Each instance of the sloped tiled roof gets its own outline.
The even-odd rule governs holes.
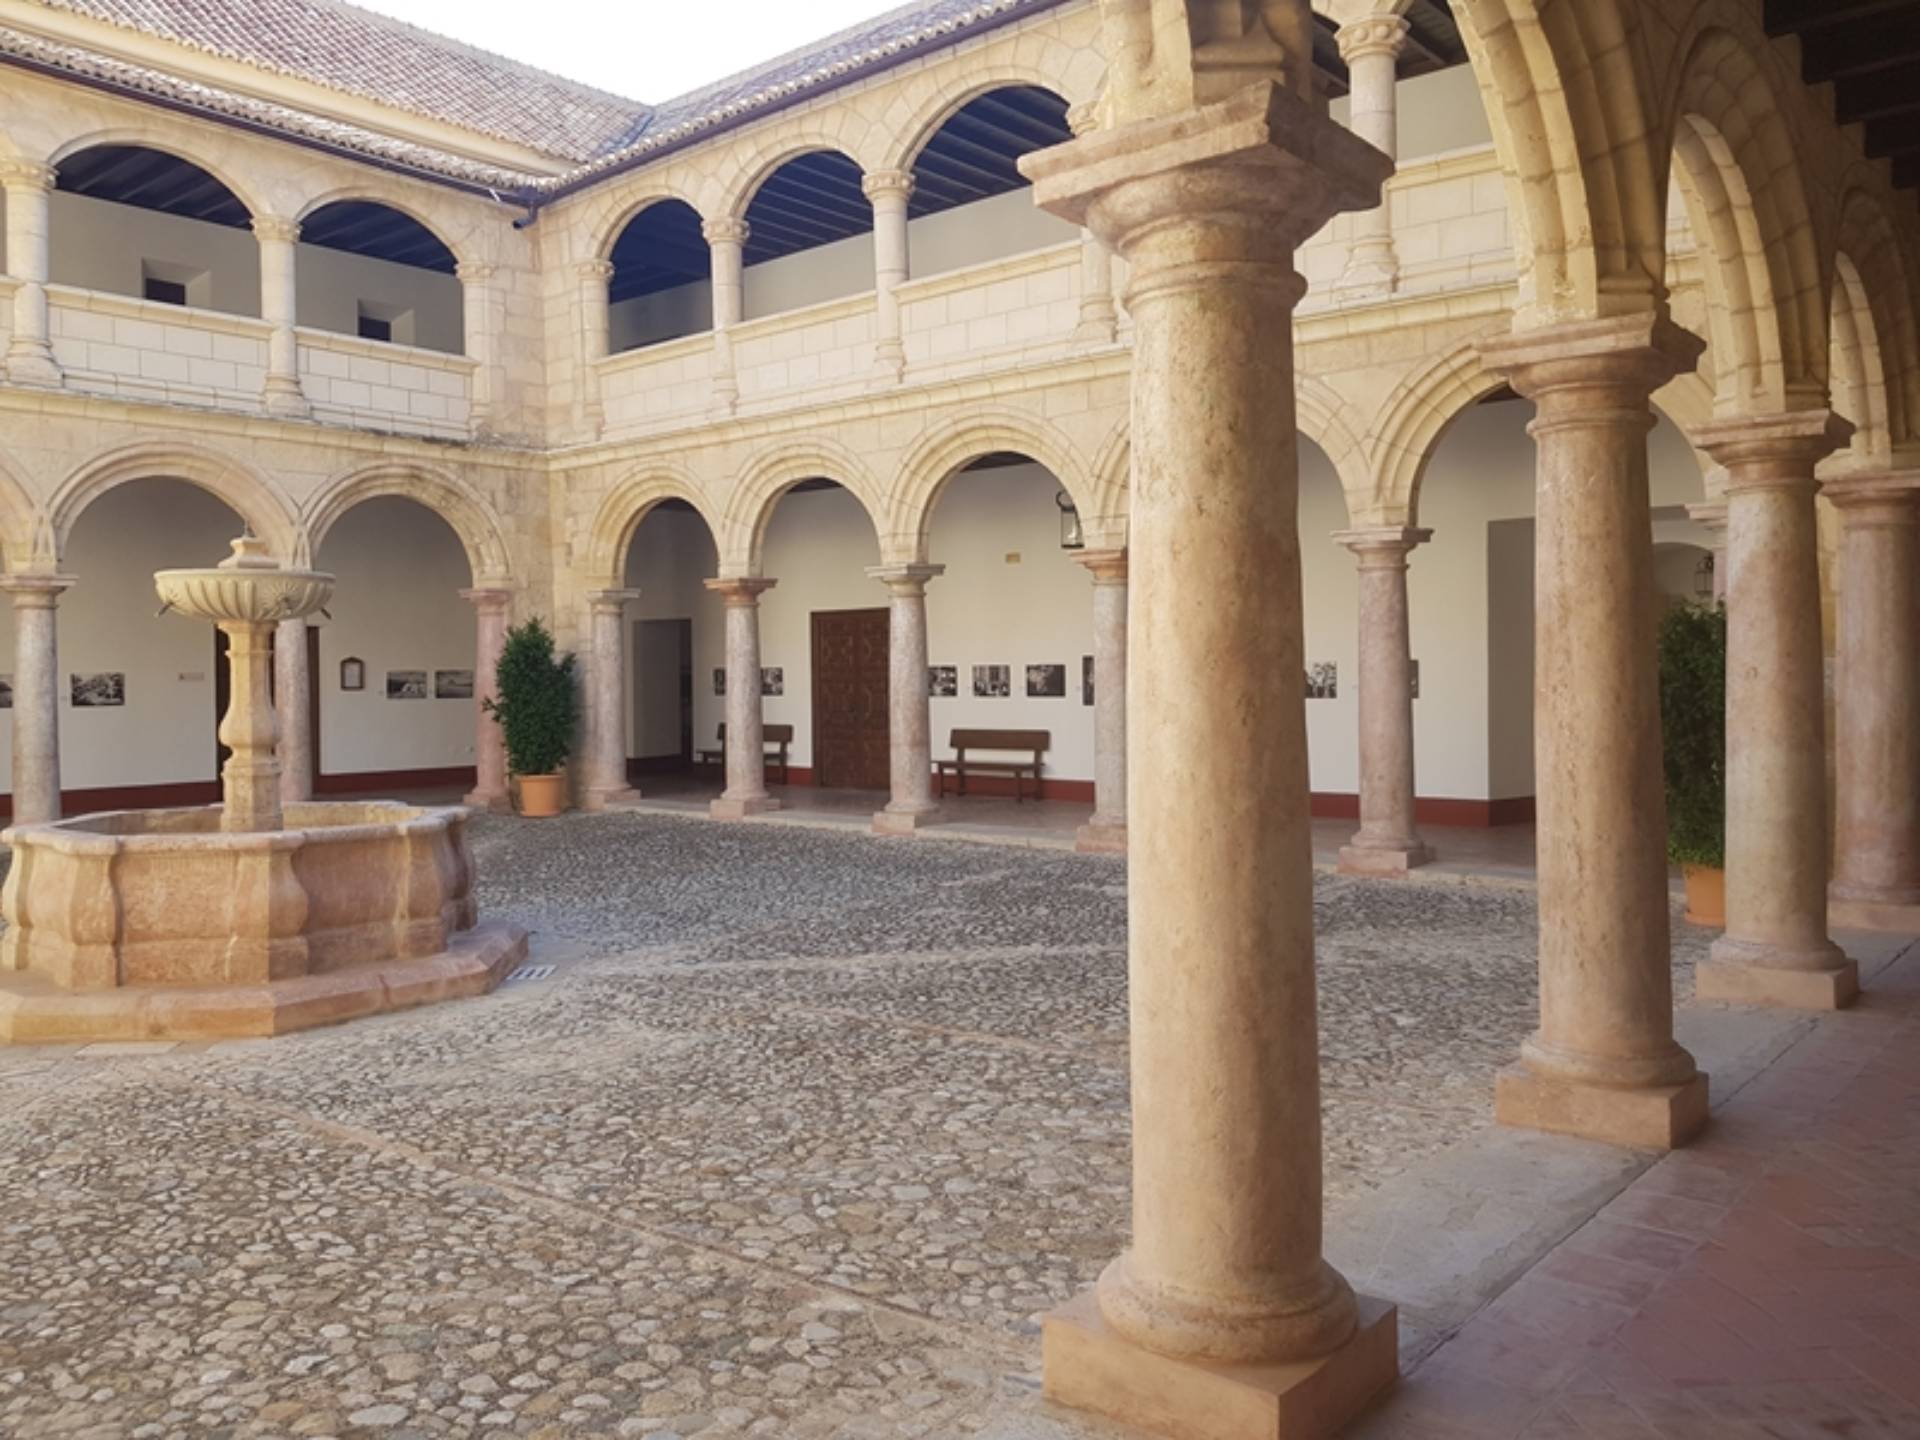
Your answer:
[[[648,107],[336,0],[37,0],[40,4],[160,38],[192,49],[371,100],[576,163],[626,144],[640,132],[651,112]]]

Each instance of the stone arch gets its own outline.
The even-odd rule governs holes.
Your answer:
[[[1419,491],[1428,464],[1446,430],[1471,405],[1502,387],[1502,380],[1486,368],[1480,356],[1480,344],[1500,331],[1491,330],[1452,347],[1423,368],[1405,377],[1384,402],[1372,430],[1374,438],[1370,456],[1373,487],[1365,512],[1349,498],[1349,510],[1355,515],[1405,516],[1407,525],[1417,523]]]
[[[1843,250],[1835,255],[1831,324],[1832,359],[1830,369],[1834,408],[1854,425],[1848,455],[1865,462],[1887,462],[1891,455],[1891,432],[1888,415],[1888,391],[1877,327],[1863,280],[1856,265]]]
[[[47,516],[35,502],[4,453],[0,453],[0,557],[4,557],[6,572],[50,571],[57,567],[58,552]]]
[[[443,221],[428,214],[412,198],[398,188],[371,181],[350,186],[338,187],[308,199],[301,207],[296,219],[302,223],[324,207],[337,203],[356,202],[379,205],[392,210],[414,221],[436,238],[454,258],[457,267],[473,262],[477,257],[451,238]]]
[[[1650,96],[1654,95],[1644,24],[1629,24],[1623,0],[1462,0],[1455,9],[1508,183],[1520,276],[1520,328],[1654,309],[1664,293],[1666,159]]]
[[[1920,437],[1920,346],[1915,309],[1917,295],[1911,250],[1905,245],[1880,193],[1857,179],[1845,187],[1838,220],[1836,258],[1836,306],[1843,288],[1854,312],[1855,324],[1871,332],[1881,369],[1886,440],[1891,448],[1908,447]],[[1841,259],[1851,268],[1851,276],[1841,272]]]
[[[49,523],[56,556],[64,556],[75,522],[96,499],[126,483],[145,478],[176,478],[196,485],[228,504],[254,533],[266,541],[275,558],[292,563],[308,554],[294,511],[273,486],[242,462],[210,448],[187,442],[137,443],[113,449],[82,464],[57,490],[49,506]]]
[[[883,559],[887,556],[883,526],[886,511],[881,491],[862,460],[850,450],[823,436],[811,436],[780,444],[750,460],[743,469],[726,506],[720,526],[714,528],[723,575],[756,576],[760,573],[765,535],[776,505],[789,489],[806,479],[827,478],[843,486],[859,500],[880,539]]]
[[[864,175],[876,168],[858,149],[838,134],[826,129],[780,130],[753,148],[713,181],[706,205],[694,204],[694,208],[705,217],[744,219],[760,186],[783,165],[810,154],[833,151],[851,161]]]
[[[115,127],[91,132],[62,144],[46,162],[57,171],[62,162],[86,150],[102,146],[120,146],[137,147],[164,154],[200,169],[226,187],[254,218],[272,214],[271,207],[264,204],[251,183],[240,180],[226,167],[208,160],[192,149],[138,127]]]
[[[688,473],[670,464],[660,463],[645,467],[614,487],[600,504],[589,534],[586,574],[591,588],[614,589],[623,586],[627,551],[640,524],[659,503],[671,499],[680,499],[693,507],[707,525],[718,547],[722,531],[715,519],[715,509],[703,489]]]
[[[925,560],[931,516],[946,485],[967,463],[990,454],[1003,452],[1023,454],[1048,469],[1079,511],[1091,545],[1122,520],[1126,491],[1112,493],[1096,487],[1096,474],[1085,465],[1070,440],[1045,422],[1010,410],[973,412],[949,426],[936,429],[921,439],[901,462],[899,486],[892,492],[886,514],[883,551],[890,558]]]
[[[1367,494],[1369,483],[1363,445],[1354,427],[1349,423],[1347,402],[1329,386],[1312,376],[1303,375],[1296,378],[1296,413],[1298,429],[1324,453],[1335,468],[1351,510],[1355,498]]]
[[[968,67],[947,78],[929,93],[899,100],[887,115],[884,127],[891,139],[885,168],[910,172],[927,143],[964,106],[997,90],[1026,87],[1047,91],[1071,106],[1089,100],[1091,96],[1073,94],[1064,78],[1065,66],[1056,74],[1043,64],[1023,64],[1004,60],[981,67]]]
[[[1767,54],[1764,36],[1742,37],[1719,25],[1707,25],[1691,36],[1671,93],[1667,126],[1684,191],[1703,214],[1695,216],[1727,314],[1725,329],[1716,316],[1714,340],[1721,375],[1735,382],[1734,394],[1721,394],[1722,413],[1764,413],[1823,406],[1829,361],[1824,266],[1796,136],[1789,123],[1792,86],[1755,54]]]
[[[504,538],[504,530],[491,505],[448,472],[414,462],[380,461],[351,470],[329,482],[308,505],[303,522],[309,564],[335,523],[357,505],[376,498],[395,497],[411,500],[438,514],[458,538],[467,557],[473,586],[510,586],[512,579],[511,553]]]
[[[610,260],[615,246],[628,227],[645,211],[661,203],[678,201],[686,205],[705,221],[708,217],[694,197],[674,185],[651,181],[646,187],[600,198],[600,202],[578,224],[587,241],[586,251],[589,259]]]

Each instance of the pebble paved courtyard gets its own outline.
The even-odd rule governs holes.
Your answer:
[[[1041,1413],[1037,1314],[1087,1286],[1124,1243],[1127,1218],[1125,865],[1113,858],[617,813],[474,825],[483,913],[525,923],[552,974],[477,1000],[277,1040],[208,1046],[0,1049],[0,1436],[516,1436],[1045,1437],[1105,1433]],[[1337,1208],[1487,1122],[1492,1076],[1532,1024],[1535,952],[1533,897],[1524,887],[1321,878],[1317,882],[1329,1207]],[[1676,926],[1676,986],[1684,996],[1705,937]]]

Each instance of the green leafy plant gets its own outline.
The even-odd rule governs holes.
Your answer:
[[[485,708],[500,722],[510,767],[516,775],[546,775],[559,771],[568,759],[576,723],[577,705],[573,655],[556,656],[552,635],[538,617],[509,629],[497,668],[498,698],[485,701]]]
[[[1659,628],[1659,673],[1669,858],[1676,863],[1724,869],[1727,614],[1723,605],[1683,604],[1670,609]]]

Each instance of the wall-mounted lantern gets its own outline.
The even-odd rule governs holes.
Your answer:
[[[1056,493],[1055,502],[1061,513],[1061,548],[1065,550],[1079,550],[1085,547],[1084,535],[1077,509],[1069,495],[1063,490]]]
[[[1710,601],[1715,595],[1715,558],[1710,552],[1703,555],[1694,568],[1693,586],[1695,598],[1701,601]]]

